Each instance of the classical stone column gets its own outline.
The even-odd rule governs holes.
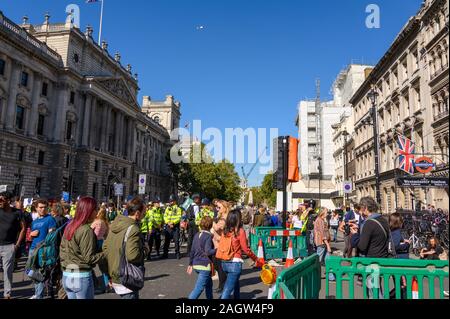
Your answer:
[[[135,128],[136,124],[135,123],[132,119],[130,122],[130,133],[129,137],[130,141],[129,143],[130,149],[130,161],[133,162],[135,161],[136,146],[136,142],[135,133],[136,135]]]
[[[125,155],[126,141],[127,131],[126,123],[126,119],[125,114],[122,114],[121,126],[120,145],[120,153],[122,157]]]
[[[55,142],[64,142],[64,131],[66,122],[66,118],[68,99],[68,83],[58,83],[56,87],[57,87],[57,104],[55,121],[54,134],[53,138]]]
[[[90,121],[89,140],[89,144],[91,148],[95,148],[96,127],[96,121],[98,116],[97,113],[97,98],[93,95],[91,106]]]
[[[88,93],[87,92],[84,108],[83,130],[82,137],[82,146],[84,147],[88,147],[89,145],[90,124],[90,118],[91,114],[92,104],[93,97]]]
[[[102,113],[102,121],[104,124],[101,134],[102,140],[102,148],[104,152],[109,152],[109,135],[111,123],[110,124],[111,119],[111,115],[112,109],[111,111],[111,106],[107,105],[105,105],[105,107]]]
[[[116,112],[116,122],[114,126],[114,154],[117,156],[119,156],[120,140],[120,112]]]
[[[5,129],[9,131],[14,131],[15,120],[16,102],[18,90],[20,75],[22,65],[16,60],[12,60],[12,63],[10,79],[10,84],[7,104],[6,111],[5,125]]]
[[[26,117],[28,118],[26,127],[27,131],[27,135],[31,137],[35,137],[37,133],[38,111],[39,99],[41,91],[42,81],[42,75],[36,72],[37,73],[34,73],[32,97],[32,103],[31,112],[30,116]]]

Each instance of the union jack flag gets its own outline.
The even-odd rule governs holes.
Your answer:
[[[400,135],[398,135],[399,157],[399,169],[404,171],[409,174],[414,174],[414,168],[415,148],[415,143],[414,143],[409,139],[404,136]]]

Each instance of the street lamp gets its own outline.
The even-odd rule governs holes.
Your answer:
[[[321,207],[321,185],[322,169],[321,162],[322,158],[319,156],[317,157],[318,163],[319,180],[319,201],[318,206]]]
[[[378,142],[378,138],[377,115],[377,109],[376,107],[378,94],[375,89],[373,85],[367,96],[371,102],[372,105],[370,113],[371,113],[373,129],[374,151],[375,167],[376,197],[377,203],[381,203],[380,182],[379,169]]]
[[[343,148],[344,158],[344,181],[345,183],[348,179],[347,172],[347,137],[349,134],[345,129],[344,130],[342,133],[344,137],[344,144]],[[345,192],[344,197],[344,207],[348,201],[348,194],[349,193]]]

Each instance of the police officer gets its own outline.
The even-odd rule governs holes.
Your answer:
[[[148,242],[149,248],[149,252],[147,257],[147,261],[151,259],[151,254],[153,247],[153,243],[155,243],[156,253],[157,257],[161,256],[160,255],[161,235],[164,225],[164,216],[163,211],[160,206],[160,201],[156,198],[152,203],[153,207],[147,212],[149,217],[150,227],[150,233]]]
[[[167,259],[170,242],[173,239],[175,243],[175,248],[176,258],[179,259],[181,258],[180,251],[179,239],[180,231],[180,225],[182,214],[182,210],[177,204],[176,197],[172,194],[169,199],[169,205],[166,209],[164,215],[165,228],[164,231],[165,238],[163,252],[161,259]]]
[[[199,215],[200,209],[201,198],[198,194],[194,194],[192,197],[193,202],[189,207],[187,210],[188,228],[187,252],[188,255],[190,255],[191,248],[195,234],[198,232],[198,225],[196,222]]]
[[[141,219],[140,224],[140,229],[142,236],[146,241],[150,233],[151,228],[150,219],[150,204],[152,203],[149,203],[149,208],[146,212],[143,218]]]
[[[203,217],[208,216],[214,219],[215,218],[215,214],[213,210],[210,207],[210,202],[207,198],[203,198],[201,202],[201,208],[199,214],[197,215],[195,223],[198,227],[200,224],[200,222]]]

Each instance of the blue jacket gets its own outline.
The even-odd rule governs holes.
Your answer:
[[[193,241],[190,254],[190,261],[189,266],[208,266],[211,262],[209,257],[215,255],[216,251],[213,244],[212,238],[213,238],[211,233],[206,231],[201,231],[196,234]]]
[[[402,259],[409,259],[409,252],[410,244],[408,243],[402,243],[403,239],[403,237],[400,229],[396,229],[398,230],[391,231],[392,237],[393,242],[395,246],[395,250],[397,255],[397,258]]]

